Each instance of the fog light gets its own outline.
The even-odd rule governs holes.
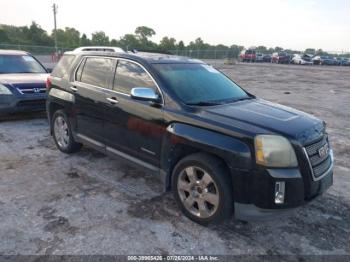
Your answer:
[[[285,182],[276,182],[275,187],[275,203],[278,204],[282,204],[284,203],[285,193]]]

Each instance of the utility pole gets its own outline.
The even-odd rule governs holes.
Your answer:
[[[55,49],[56,54],[57,52],[57,27],[56,18],[57,10],[58,6],[54,3],[52,7],[53,8],[54,20],[54,35]]]

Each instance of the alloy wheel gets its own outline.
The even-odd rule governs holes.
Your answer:
[[[215,213],[218,208],[220,199],[219,194],[218,188],[215,182],[208,172],[198,167],[194,166],[189,166],[182,170],[178,178],[177,184],[177,188],[178,194],[183,205],[191,214],[197,217],[202,218],[207,218],[211,217]]]
[[[70,140],[69,133],[69,129],[67,124],[65,120],[62,116],[57,116],[54,123],[54,132],[56,140],[58,144],[61,148],[67,148],[69,144],[69,138]]]

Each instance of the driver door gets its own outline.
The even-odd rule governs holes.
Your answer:
[[[163,117],[163,110],[161,105],[154,105],[146,101],[134,100],[130,95],[131,89],[135,87],[143,87],[152,88],[160,95],[156,82],[143,66],[133,61],[125,59],[118,59],[112,90],[106,91],[106,100],[110,99],[117,100],[117,102],[112,101],[108,110],[106,110],[104,134],[107,146],[107,150],[120,155],[126,154],[126,155],[152,165],[158,167],[159,163],[162,137],[165,130],[165,123]]]

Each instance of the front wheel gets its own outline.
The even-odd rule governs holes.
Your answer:
[[[215,224],[231,217],[233,210],[232,183],[223,161],[215,157],[202,153],[187,156],[183,159],[175,166],[172,177],[172,186],[175,198],[177,203],[185,215],[194,221],[205,226],[211,223]]]
[[[55,143],[59,150],[65,153],[71,153],[76,152],[80,150],[82,146],[82,144],[75,142],[74,138],[73,137],[71,127],[67,116],[63,110],[59,110],[54,113],[52,120],[53,128],[53,136]]]

